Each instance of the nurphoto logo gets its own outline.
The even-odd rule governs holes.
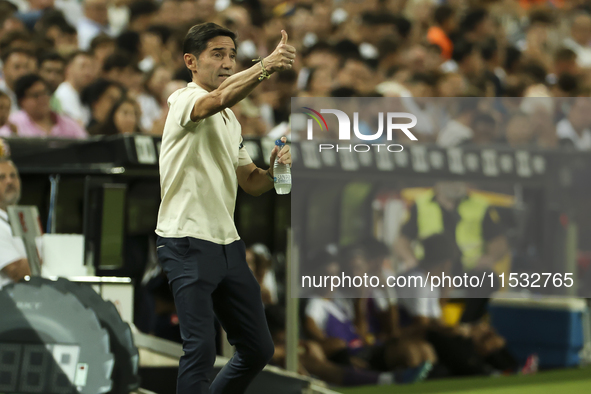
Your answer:
[[[378,130],[373,134],[362,134],[359,127],[359,112],[353,112],[353,132],[356,138],[363,141],[375,141],[381,139],[384,132],[384,118],[386,118],[386,141],[392,141],[393,133],[394,130],[401,130],[411,141],[418,141],[409,129],[413,127],[417,124],[417,120],[416,116],[410,113],[400,112],[388,112],[384,115],[383,111],[378,113]],[[349,117],[345,112],[335,109],[320,109],[320,112],[308,107],[302,107],[306,115],[310,116],[307,122],[307,140],[313,140],[313,135],[314,121],[319,125],[321,132],[328,132],[328,126],[326,121],[322,114],[332,114],[336,116],[339,125],[338,132],[339,140],[351,140],[351,122]],[[396,153],[403,150],[403,146],[398,144],[363,144],[347,145],[319,144],[319,151],[335,149],[337,151],[342,150],[360,152],[368,152],[375,146],[379,152],[380,147],[385,147],[390,152]],[[394,123],[400,121],[400,119],[406,119],[411,121],[406,123]]]

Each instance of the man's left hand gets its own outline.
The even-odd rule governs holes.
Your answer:
[[[286,144],[282,148],[279,152],[279,147],[275,146],[271,153],[270,162],[269,174],[273,177],[273,169],[276,158],[279,158],[279,163],[289,165],[291,168],[292,160],[290,149],[290,146]],[[284,144],[287,141],[285,136],[280,139]]]

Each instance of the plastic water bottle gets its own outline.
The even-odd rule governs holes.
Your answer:
[[[274,186],[277,194],[282,195],[290,193],[291,189],[291,176],[290,169],[289,165],[280,163],[278,156],[275,161],[273,169],[274,179]],[[281,150],[285,144],[278,138],[275,143],[279,150]]]

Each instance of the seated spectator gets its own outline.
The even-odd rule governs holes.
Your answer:
[[[102,33],[112,34],[109,24],[108,13],[108,1],[104,0],[86,0],[83,2],[84,6],[84,17],[79,21],[77,26],[78,36],[78,45],[81,50],[89,50],[91,42],[95,37]]]
[[[60,84],[64,82],[65,74],[65,60],[58,53],[52,52],[48,52],[39,57],[39,76],[43,78],[47,84],[52,94],[50,104],[52,110],[58,113],[62,112],[60,100],[55,96],[55,92]]]
[[[20,198],[21,185],[17,169],[13,162],[9,160],[6,156],[0,156],[0,249],[2,252],[0,255],[0,290],[5,285],[23,280],[26,276],[31,275],[26,253],[25,246],[21,238],[13,236],[11,227],[8,222],[8,215],[7,210],[9,206],[17,204]]]
[[[402,309],[412,317],[412,328],[418,333],[422,332],[427,341],[431,343],[435,349],[439,360],[449,371],[452,376],[479,375],[489,375],[499,371],[517,372],[518,365],[506,348],[504,339],[497,334],[488,324],[481,322],[453,327],[446,326],[442,319],[442,310],[440,305],[441,291],[440,287],[432,288],[418,285],[399,287],[398,292]],[[434,276],[440,276],[444,273],[451,275],[452,271],[452,263],[457,252],[447,235],[437,234],[429,237],[423,241],[424,255],[418,266],[403,274],[408,283],[413,283],[411,277],[419,277],[426,281],[427,272]]]
[[[161,118],[163,112],[162,108],[165,106],[166,102],[161,100],[161,93],[169,82],[172,80],[172,74],[169,70],[162,66],[157,66],[144,76],[143,91],[136,97],[142,111],[141,127],[147,132],[151,132],[155,121]]]
[[[140,109],[137,103],[132,99],[128,98],[124,98],[113,106],[105,122],[97,128],[97,134],[106,135],[137,133],[141,133],[140,123],[141,115]]]
[[[278,302],[277,285],[275,275],[272,269],[272,257],[268,248],[264,244],[258,243],[253,245],[246,250],[246,260],[249,266],[261,288],[261,292],[263,303],[266,305],[276,304]]]
[[[497,142],[496,126],[496,122],[494,118],[490,115],[486,113],[477,113],[474,118],[472,125],[473,132],[473,136],[469,143],[476,144],[491,144]]]
[[[446,60],[451,59],[453,50],[453,44],[448,35],[455,30],[457,26],[457,19],[453,8],[447,5],[442,5],[435,10],[434,15],[435,24],[431,27],[429,29],[427,33],[427,39],[430,43],[438,45],[441,49],[441,56]]]
[[[11,100],[9,96],[4,92],[0,91],[0,135],[5,136],[9,136],[17,133],[17,129],[13,124],[8,121],[11,110]]]
[[[87,138],[87,133],[75,121],[67,117],[53,112],[50,107],[50,93],[48,85],[42,78],[35,74],[28,74],[17,80],[15,86],[15,93],[21,110],[12,114],[8,120],[18,128],[17,136],[22,137],[49,137],[72,138]]]
[[[4,80],[0,81],[0,90],[6,93],[10,98],[12,102],[11,107],[11,113],[18,111],[18,108],[16,96],[14,92],[15,87],[14,85],[17,79],[24,75],[35,72],[37,68],[37,63],[33,53],[26,49],[14,48],[2,53],[3,74]]]
[[[106,59],[115,52],[116,48],[116,43],[115,39],[105,34],[100,34],[93,39],[90,45],[90,52],[93,56],[97,66],[99,73],[103,68],[103,66]]]
[[[81,96],[83,104],[90,109],[91,115],[91,119],[87,127],[88,132],[92,135],[97,133],[99,125],[106,121],[114,105],[124,97],[125,93],[123,88],[115,82],[105,79],[99,78],[84,89]]]
[[[62,12],[58,10],[47,10],[37,23],[35,29],[42,35],[51,41],[52,41],[54,50],[63,56],[68,56],[78,49],[78,39],[76,30],[66,19],[66,18]]]
[[[567,116],[556,124],[556,132],[562,146],[573,146],[576,150],[587,151],[591,150],[591,99],[582,97],[574,100]]]
[[[132,78],[134,65],[130,56],[124,52],[116,51],[105,59],[102,70],[102,77],[119,83],[121,85],[127,87]]]
[[[393,371],[403,368],[421,368],[426,367],[429,371],[432,365],[427,354],[420,348],[412,346],[406,346],[400,338],[391,338],[382,344],[377,344],[366,328],[365,316],[358,313],[364,299],[326,298],[311,298],[305,309],[306,318],[304,323],[305,331],[309,338],[319,343],[330,361],[342,365],[356,365],[373,371]],[[319,273],[327,273],[328,268],[334,265],[334,257],[326,252],[322,252],[315,257],[311,266]],[[352,261],[347,265],[352,266],[361,261],[348,252]],[[331,289],[324,289],[327,296]]]
[[[59,99],[63,113],[76,121],[82,127],[88,123],[90,119],[89,110],[82,104],[80,96],[81,91],[92,82],[95,73],[91,55],[86,52],[79,51],[73,54],[67,61],[65,82],[61,83],[55,93],[55,96]]]
[[[452,147],[457,146],[473,138],[474,133],[471,127],[477,108],[477,100],[473,100],[469,98],[462,98],[459,103],[459,107],[457,115],[445,125],[438,135],[437,140],[437,144],[442,147]]]
[[[418,368],[403,370],[396,373],[375,371],[352,365],[344,366],[328,360],[320,344],[312,340],[300,340],[298,347],[298,373],[305,375],[313,375],[329,383],[340,386],[385,385],[411,383],[425,378],[422,368]],[[274,345],[275,351],[270,364],[272,364],[285,368],[286,348],[286,319],[284,309],[278,305],[273,305],[265,307],[265,314]]]

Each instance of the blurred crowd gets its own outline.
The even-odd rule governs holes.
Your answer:
[[[289,44],[295,46],[299,54],[293,69],[275,75],[232,109],[241,122],[244,136],[289,135],[290,97],[415,97],[436,97],[543,97],[547,98],[588,97],[591,90],[591,0],[297,0],[0,0],[0,54],[2,65],[0,104],[0,136],[85,138],[89,136],[128,133],[161,134],[167,111],[167,97],[191,79],[183,61],[182,43],[189,26],[211,20],[238,33],[237,71],[251,66],[255,58],[268,55],[280,41],[282,28],[289,33]],[[591,103],[576,100],[563,105],[553,99],[547,109],[552,120],[560,113],[566,120],[572,108],[577,114],[549,134],[540,135],[536,127],[520,127],[540,117],[519,105],[504,129],[508,130],[512,121],[520,132],[495,135],[495,142],[548,147],[561,146],[560,140],[568,140],[576,149],[591,150]],[[451,113],[462,139],[445,137],[445,125],[423,138],[448,146],[480,139],[479,129],[487,129],[495,119],[491,113]]]

